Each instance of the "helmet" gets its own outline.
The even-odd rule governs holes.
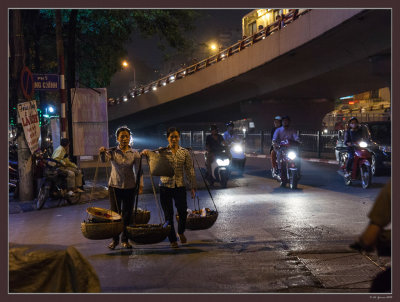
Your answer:
[[[286,115],[287,116],[283,116],[282,118],[282,122],[285,118],[286,119],[290,121],[290,117]]]
[[[234,127],[234,123],[231,121],[227,123],[226,126],[227,127],[231,127],[229,126]]]
[[[353,117],[350,118],[348,122],[348,124],[352,123],[350,122],[354,120],[357,121],[358,124],[359,122],[357,118],[353,116]]]
[[[280,116],[275,116],[274,120],[282,120],[282,117]]]
[[[211,126],[210,124],[210,131],[214,130],[218,130],[218,128],[216,124],[212,124]]]

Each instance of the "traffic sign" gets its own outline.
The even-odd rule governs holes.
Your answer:
[[[30,100],[32,97],[34,93],[33,77],[31,72],[27,66],[26,66],[22,69],[21,74],[21,87],[23,94],[24,95],[26,99]]]

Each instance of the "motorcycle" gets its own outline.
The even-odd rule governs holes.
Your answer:
[[[372,175],[371,168],[372,156],[370,152],[365,148],[369,145],[364,140],[356,144],[353,144],[354,149],[354,158],[351,172],[346,178],[346,167],[348,154],[344,152],[340,154],[342,157],[340,162],[343,163],[339,172],[344,178],[345,184],[347,186],[351,185],[355,181],[361,180],[362,188],[366,189],[371,186],[372,180]]]
[[[244,152],[244,144],[240,141],[234,141],[229,145],[228,149],[230,150],[231,164],[231,171],[237,171],[239,175],[239,176],[243,176],[244,168],[246,160],[246,156]]]
[[[289,142],[288,140],[284,140],[280,142],[279,147],[281,154],[280,160],[281,162],[280,164],[281,168],[280,173],[273,174],[273,177],[280,183],[281,187],[285,187],[288,182],[291,189],[296,189],[300,178],[300,159],[298,155],[299,154],[298,149],[298,143],[293,141]]]
[[[230,156],[228,155],[226,150],[224,149],[223,151],[216,155],[215,156],[214,160],[211,164],[211,175],[209,175],[206,170],[206,176],[211,186],[215,182],[219,182],[223,188],[227,188],[227,183],[230,176],[231,171],[230,168],[231,163]],[[205,160],[207,160],[207,153],[205,156]]]
[[[68,173],[60,169],[62,166],[62,164],[56,160],[45,156],[45,154],[38,154],[36,165],[43,168],[43,176],[40,180],[40,187],[38,195],[37,200],[36,206],[38,210],[42,209],[45,203],[48,198],[59,200],[59,204],[63,201],[73,204],[77,203],[80,199],[82,193],[76,192],[72,195],[68,194],[66,177],[68,176]]]

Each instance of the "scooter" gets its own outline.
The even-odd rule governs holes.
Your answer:
[[[274,174],[273,173],[273,177],[280,183],[281,187],[285,187],[288,182],[290,189],[296,189],[300,178],[300,159],[298,155],[299,154],[298,149],[298,142],[289,142],[288,140],[284,140],[280,142],[279,147],[281,154],[280,160],[281,162],[280,164],[281,168],[280,173]]]
[[[38,210],[42,209],[46,201],[50,198],[54,199],[59,200],[59,206],[62,201],[66,201],[70,204],[76,204],[80,199],[82,193],[76,192],[72,195],[68,194],[66,177],[69,175],[67,173],[59,168],[63,165],[56,160],[49,157],[41,156],[43,157],[38,156],[38,160],[37,165],[44,167],[43,173],[43,177],[40,181],[40,187],[37,199],[36,208]]]
[[[230,168],[231,162],[230,157],[227,153],[225,149],[222,152],[216,155],[214,160],[211,164],[211,175],[209,175],[206,170],[206,176],[211,186],[215,182],[219,182],[223,188],[227,188],[227,183],[229,179],[231,171]],[[205,160],[207,160],[207,154],[205,154]]]
[[[354,149],[354,157],[351,174],[346,177],[346,167],[348,156],[346,152],[341,153],[342,158],[340,160],[343,164],[338,172],[343,176],[346,186],[350,185],[355,181],[361,180],[362,188],[366,189],[371,186],[372,180],[372,175],[371,168],[372,156],[370,152],[365,148],[368,146],[368,142],[362,141],[353,145]]]
[[[246,158],[244,146],[243,142],[238,140],[231,143],[229,146],[231,161],[231,171],[237,171],[239,176],[243,175]]]

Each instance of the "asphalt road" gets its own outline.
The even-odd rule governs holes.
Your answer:
[[[91,204],[82,204],[9,215],[9,242],[22,244],[53,244],[67,246],[73,245],[83,254],[97,271],[103,292],[114,293],[334,293],[367,293],[371,280],[389,260],[372,257],[376,263],[361,255],[350,250],[348,246],[364,229],[368,222],[367,215],[379,191],[388,180],[389,176],[375,177],[371,189],[362,189],[360,182],[347,188],[338,173],[336,165],[302,161],[303,176],[296,191],[279,187],[278,183],[270,177],[268,160],[261,158],[249,158],[243,178],[234,177],[228,184],[228,188],[222,189],[217,184],[211,189],[219,214],[218,219],[211,229],[185,232],[189,242],[176,249],[170,249],[168,241],[150,245],[135,244],[132,250],[117,249],[112,251],[107,248],[108,240],[88,240],[80,232],[80,223],[87,218],[85,210],[88,206],[108,207],[108,200],[95,201]],[[160,219],[154,196],[147,192],[139,198],[139,207],[151,210],[150,223],[159,223]],[[207,191],[201,188],[199,194],[202,207],[214,208]],[[188,207],[193,208],[192,200],[188,200]]]

